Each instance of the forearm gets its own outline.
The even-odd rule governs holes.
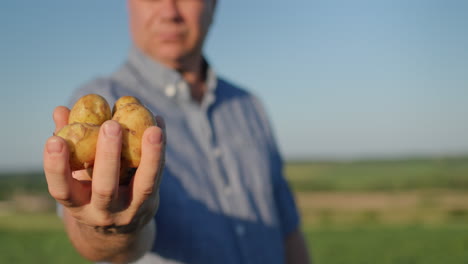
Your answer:
[[[301,231],[298,229],[290,234],[286,237],[284,242],[285,246],[285,256],[287,264],[308,264],[312,263],[304,237]]]
[[[91,261],[105,261],[115,263],[127,263],[135,260],[139,258],[146,252],[150,250],[155,237],[155,229],[154,220],[149,221],[146,225],[139,230],[128,233],[109,233],[96,230],[94,227],[81,224],[64,211],[64,216],[65,228],[72,243],[79,253],[85,258]]]

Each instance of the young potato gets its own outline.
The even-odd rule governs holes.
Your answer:
[[[82,97],[76,102],[71,110],[69,115],[68,124],[77,123],[87,123],[91,124],[100,125],[111,118],[111,112],[110,107],[107,101],[102,96],[95,94],[89,94]]]
[[[115,114],[116,111],[123,106],[127,104],[133,103],[140,104],[142,103],[135,97],[131,96],[121,96],[115,103],[112,112],[112,114]]]
[[[94,164],[95,154],[97,142],[100,126],[92,124],[86,123],[75,123],[64,126],[60,131],[58,131],[57,135],[65,139],[67,143],[69,150],[70,154],[69,158],[70,162],[70,166],[72,171],[86,169],[92,167]]]
[[[72,108],[69,116],[68,125],[60,130],[57,135],[65,139],[70,149],[70,166],[73,171],[78,170],[87,169],[91,176],[94,163],[97,141],[99,133],[100,125],[107,120],[111,119],[111,111],[108,103],[102,96],[95,94],[89,94],[80,98]],[[116,101],[112,111],[113,115],[112,119],[120,123],[122,127],[122,146],[120,176],[120,184],[126,184],[130,181],[139,165],[141,158],[141,142],[142,136],[146,128],[156,124],[153,114],[148,109],[143,106],[137,98],[130,96],[123,96]]]
[[[115,113],[112,119],[120,123],[122,127],[122,164],[126,165],[130,168],[138,168],[141,158],[141,146],[142,136],[146,128],[153,126],[156,124],[153,114],[145,107],[142,104],[130,103],[119,107]]]

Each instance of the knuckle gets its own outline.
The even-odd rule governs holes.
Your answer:
[[[99,136],[98,141],[98,143],[96,151],[96,159],[99,159],[105,161],[110,161],[114,162],[116,161],[120,161],[121,141],[116,139],[114,140],[110,140],[106,138]]]
[[[44,171],[47,175],[47,173],[52,173],[56,171],[56,166],[54,166],[54,165],[50,163],[52,162],[47,162],[47,160],[45,160],[44,165],[43,163]],[[46,159],[52,159],[50,157],[46,157]]]
[[[114,221],[113,217],[109,214],[105,213],[101,213],[97,215],[94,221],[94,226],[99,226],[101,227],[110,226],[114,225]]]
[[[120,161],[120,152],[119,154],[117,150],[110,149],[106,149],[102,151],[99,156],[100,159],[106,162],[115,162]]]
[[[106,187],[95,187],[94,186],[92,195],[96,197],[93,198],[96,198],[101,201],[110,202],[112,201],[113,197],[115,192],[113,188],[111,188],[104,186]]]
[[[45,174],[59,174],[64,173],[64,165],[61,163],[60,162],[61,157],[53,156],[48,156],[46,161],[45,161],[43,165]]]
[[[133,215],[129,215],[129,216],[122,217],[118,220],[117,225],[120,226],[126,226],[130,225],[134,223],[134,217]]]
[[[56,200],[62,203],[67,203],[71,202],[71,194],[69,191],[61,189],[53,188],[49,187],[48,190],[51,196]]]
[[[154,194],[154,186],[149,186],[142,188],[140,191],[140,193],[145,200],[150,197]]]

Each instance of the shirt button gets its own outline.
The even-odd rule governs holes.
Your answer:
[[[241,237],[242,236],[246,235],[245,234],[245,228],[242,224],[238,224],[236,227],[236,234]]]
[[[169,97],[173,97],[176,93],[176,87],[174,85],[170,84],[166,86],[165,90],[165,94]]]

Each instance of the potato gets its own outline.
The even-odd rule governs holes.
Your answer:
[[[143,106],[137,98],[130,96],[123,96],[117,100],[112,110],[113,114],[112,117],[109,105],[103,97],[96,94],[89,94],[80,98],[71,109],[69,117],[68,124],[59,131],[56,135],[65,139],[70,151],[70,166],[73,171],[78,170],[87,169],[90,175],[92,174],[99,131],[101,124],[108,120],[112,119],[120,123],[122,127],[122,143],[120,177],[120,184],[127,184],[130,180],[139,165],[141,158],[141,142],[142,136],[146,128],[156,124],[153,114],[148,109]]]
[[[65,126],[65,127],[58,131],[57,135],[65,139],[69,148],[70,156],[69,154],[70,166],[72,171],[86,169],[92,167],[94,163],[96,147],[100,126],[92,124],[84,123],[74,123]]]
[[[75,104],[71,110],[69,115],[68,124],[77,123],[87,123],[91,124],[100,125],[111,118],[111,114],[110,107],[108,103],[102,96],[95,94],[89,94],[80,98]]]
[[[122,127],[122,163],[131,168],[138,168],[141,158],[141,143],[143,134],[146,128],[153,126],[156,124],[153,114],[145,107],[143,105],[135,103],[132,103],[123,105],[117,109],[112,119],[120,123]]]
[[[130,96],[122,96],[124,97],[120,97],[115,103],[112,112],[112,114],[115,114],[116,111],[123,106],[127,104],[132,103],[141,104],[141,103],[136,97]]]

